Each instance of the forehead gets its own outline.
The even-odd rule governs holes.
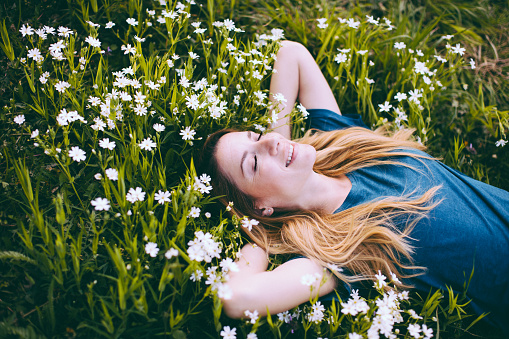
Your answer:
[[[249,132],[234,132],[223,135],[218,142],[215,155],[220,169],[225,175],[235,180],[235,174],[241,175],[241,161],[243,154],[246,149],[249,138]]]

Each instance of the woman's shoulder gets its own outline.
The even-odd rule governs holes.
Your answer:
[[[308,109],[309,116],[307,122],[308,128],[312,128],[324,131],[330,131],[352,127],[359,127],[368,128],[366,124],[363,122],[362,117],[358,114],[345,114],[341,115],[337,113],[327,109]]]

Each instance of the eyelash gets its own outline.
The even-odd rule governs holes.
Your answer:
[[[254,159],[255,162],[254,167],[254,172],[256,172],[257,168],[257,157],[255,154]],[[263,134],[262,132],[261,132],[257,140],[258,141],[260,140]]]

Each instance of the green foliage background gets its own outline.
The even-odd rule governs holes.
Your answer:
[[[405,126],[416,128],[416,134],[429,148],[431,154],[476,179],[509,190],[509,146],[496,146],[497,140],[508,140],[509,116],[509,49],[507,31],[509,24],[508,2],[500,1],[316,1],[204,1],[185,5],[190,16],[157,24],[146,10],[155,10],[159,16],[163,7],[158,1],[76,0],[16,1],[1,5],[0,96],[0,337],[155,337],[193,338],[218,337],[223,325],[237,326],[240,338],[254,328],[240,320],[231,320],[221,314],[221,304],[211,286],[188,279],[195,270],[206,271],[208,265],[191,260],[185,251],[197,230],[211,233],[222,246],[221,256],[234,258],[244,240],[239,230],[239,220],[229,217],[224,208],[215,206],[211,197],[193,188],[196,175],[193,162],[205,137],[217,129],[233,126],[254,129],[256,124],[267,125],[266,100],[257,101],[255,91],[267,93],[275,42],[259,48],[254,44],[262,34],[270,35],[273,28],[283,29],[285,39],[300,41],[315,55],[344,113],[359,112],[368,125],[397,128],[393,112],[380,112],[378,105],[388,101],[396,108],[395,93],[426,87],[414,70],[416,56],[407,49],[421,50],[445,88],[423,91],[423,110],[411,103],[399,104],[409,114]],[[79,122],[60,127],[55,119],[63,108],[76,111],[90,123],[99,115],[99,108],[88,104],[92,95],[104,100],[116,77],[113,73],[131,66],[151,104],[148,115],[139,116],[125,103],[123,121],[118,120],[114,130],[96,131]],[[414,296],[409,305],[445,337],[462,337],[474,318],[465,315],[460,299],[439,300],[438,295]],[[274,315],[255,324],[258,336],[342,336],[362,325],[344,317],[337,327],[303,322],[281,323]],[[48,57],[40,66],[30,60],[21,61],[34,46],[46,52],[50,42],[23,36],[18,32],[25,23],[35,28],[67,26],[75,32],[67,41],[66,61],[57,62]],[[206,100],[206,93],[181,85],[177,68],[192,82],[205,78],[216,99],[228,103],[220,119],[211,118],[208,108],[217,104]],[[366,25],[366,15],[391,19],[394,30]],[[125,199],[128,188],[141,187],[146,194],[146,200],[132,204]],[[467,49],[464,56],[447,54],[445,35],[454,35],[451,45],[459,43]],[[95,211],[89,201],[105,196],[112,204],[110,211]],[[66,153],[75,145],[86,151],[86,161],[76,163]],[[144,252],[146,242],[156,242],[162,251],[154,259]],[[160,190],[171,192],[171,203],[159,205],[153,195]],[[239,63],[227,49],[228,42],[244,53],[247,63]],[[196,94],[204,105],[194,110],[186,106],[186,96]],[[149,136],[158,145],[154,151],[141,150],[138,144]],[[232,19],[240,32],[229,31],[212,23]],[[99,148],[98,141],[106,136],[118,144],[114,150]],[[339,49],[349,49],[349,62],[339,64],[334,61]],[[62,94],[54,90],[54,84],[59,80],[69,81],[71,88]],[[353,18],[363,22],[356,31],[337,20]],[[84,41],[89,35],[99,38],[104,54]],[[179,132],[188,126],[196,132],[194,140],[183,140]],[[119,181],[108,180],[104,174],[107,167],[119,170]],[[303,117],[295,110],[295,135],[302,133]],[[162,254],[171,247],[179,249],[179,256],[168,261]],[[147,87],[146,82],[166,78],[157,91]],[[121,46],[129,44],[136,49],[136,56],[125,54]],[[203,210],[199,218],[188,218],[192,206]],[[317,18],[329,18],[327,29],[317,28]],[[196,34],[191,22],[201,22],[204,34]],[[44,70],[50,72],[48,85],[38,81]],[[394,42],[404,42],[408,48],[397,53]],[[165,124],[165,132],[154,132],[153,123]],[[449,55],[449,62],[443,65],[433,57]],[[340,317],[339,305],[331,305],[331,314]],[[125,19],[134,17],[141,24],[131,27]],[[24,125],[15,124],[14,117],[24,114]],[[165,9],[176,11],[177,2],[168,2]],[[196,61],[188,57],[190,50],[201,56]],[[109,20],[117,24],[110,30],[103,28]],[[37,139],[29,138],[35,128],[41,132]],[[477,68],[470,68],[468,59],[474,59]],[[81,70],[79,56],[87,60]],[[258,70],[262,79],[250,76]],[[435,315],[441,320],[438,324],[430,319]],[[87,21],[102,25],[94,29]],[[212,213],[211,219],[204,216],[205,210]],[[364,55],[355,54],[360,50],[370,51]],[[135,35],[147,40],[137,43]],[[115,102],[109,108],[115,116]],[[102,173],[101,181],[93,176]]]

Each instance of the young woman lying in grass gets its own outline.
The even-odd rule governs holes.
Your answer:
[[[239,216],[257,220],[246,231],[253,243],[245,246],[238,262],[240,272],[231,272],[228,284],[233,292],[233,298],[224,301],[224,309],[230,317],[242,317],[246,310],[275,314],[292,308],[310,299],[310,288],[300,282],[306,274],[320,275],[311,292],[323,296],[336,290],[341,293],[368,280],[377,280],[374,274],[382,274],[405,287],[412,287],[425,296],[431,291],[450,287],[460,294],[473,271],[467,293],[472,310],[477,314],[488,313],[487,321],[509,333],[509,204],[509,193],[461,174],[425,153],[422,145],[411,140],[411,131],[403,130],[389,136],[381,130],[370,131],[356,115],[342,115],[329,86],[313,58],[304,46],[294,42],[284,42],[278,53],[270,88],[270,93],[281,93],[288,101],[279,116],[287,117],[297,99],[308,110],[311,128],[302,139],[290,141],[290,128],[287,118],[279,119],[272,132],[264,135],[248,131],[222,130],[210,136],[204,148],[201,169],[212,176],[214,191],[224,203],[233,202],[233,212]],[[267,271],[269,254],[299,254],[296,259],[288,261],[271,271]]]

